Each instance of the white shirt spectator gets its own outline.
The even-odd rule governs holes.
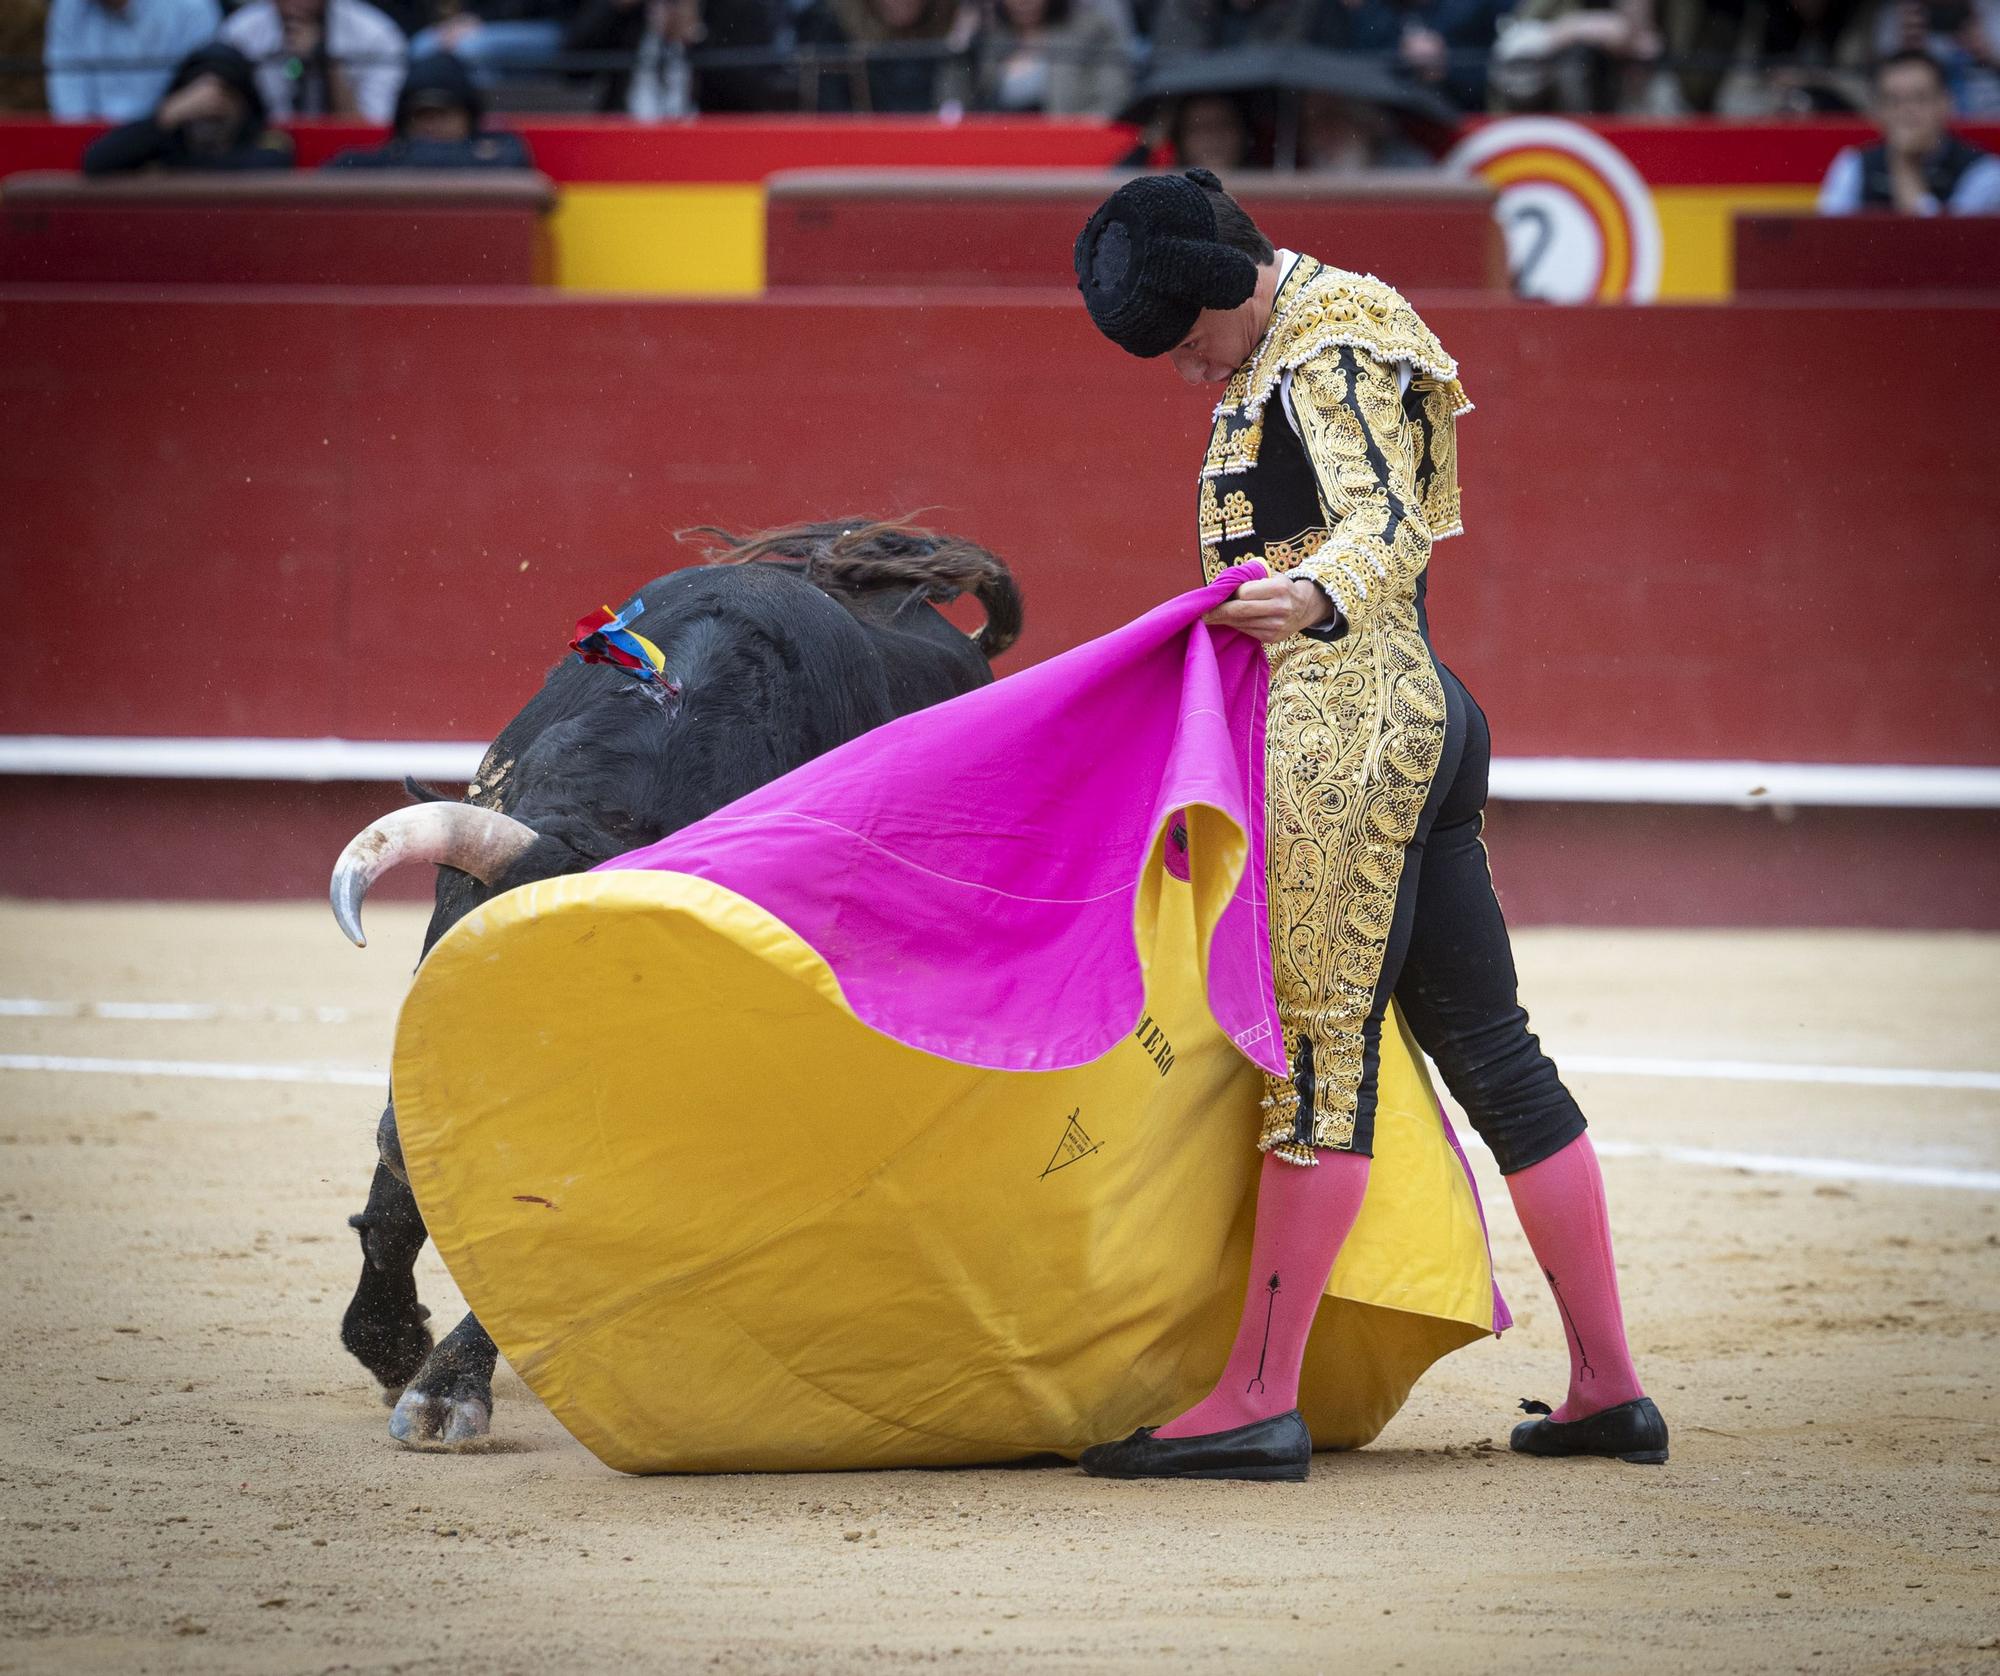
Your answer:
[[[1976,160],[1961,176],[1944,202],[1927,193],[1918,203],[1914,212],[1922,216],[1951,215],[2000,215],[2000,157],[1989,155]],[[1862,148],[1850,147],[1838,152],[1823,181],[1817,201],[1820,215],[1850,215],[1863,210],[1863,171]]]
[[[328,57],[339,63],[362,116],[382,125],[391,121],[404,74],[407,43],[402,31],[386,14],[362,0],[327,0],[324,25]],[[296,88],[285,70],[284,28],[273,0],[253,0],[230,16],[219,31],[220,39],[238,48],[258,66],[258,85],[274,122],[296,115]]]
[[[54,0],[47,18],[44,54],[49,110],[57,119],[126,122],[148,115],[163,94],[179,60],[214,37],[222,18],[216,0],[125,0],[115,7],[102,0]]]

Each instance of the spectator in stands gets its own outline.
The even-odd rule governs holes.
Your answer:
[[[1315,45],[1384,57],[1403,77],[1428,87],[1463,112],[1482,110],[1486,104],[1486,62],[1506,0],[1320,0],[1310,33]]]
[[[990,0],[992,10],[980,35],[975,84],[975,103],[985,110],[1112,117],[1126,105],[1132,90],[1133,43],[1123,13],[1105,0]]]
[[[219,37],[240,50],[257,65],[257,77],[266,106],[276,120],[314,115],[358,116],[383,125],[390,122],[403,77],[406,48],[404,33],[386,14],[364,0],[251,0],[223,23]]]
[[[1836,215],[1876,210],[1918,215],[2000,214],[2000,160],[1948,131],[1950,104],[1944,67],[1924,52],[1905,50],[1882,61],[1875,78],[1876,119],[1883,139],[1876,146],[1842,149],[1826,174],[1819,198],[1819,213]]]
[[[1636,107],[1663,51],[1653,0],[1524,0],[1499,26],[1488,76],[1491,107],[1504,110],[1612,113]]]
[[[368,0],[396,25],[404,39],[406,56],[418,56],[408,49],[411,38],[435,27],[461,4],[461,0]],[[247,0],[222,0],[226,10],[234,12]],[[499,4],[509,4],[512,0],[495,0]]]
[[[0,113],[40,113],[47,109],[47,92],[45,76],[29,68],[43,63],[48,8],[44,0],[0,0],[0,65],[7,66],[0,69]]]
[[[94,176],[143,170],[235,171],[290,168],[293,154],[289,137],[266,128],[266,113],[253,66],[239,51],[222,43],[211,43],[189,54],[173,73],[167,91],[152,114],[114,129],[95,140],[83,154],[83,173]]]
[[[49,111],[58,119],[128,122],[149,114],[164,94],[176,64],[197,47],[213,38],[222,17],[216,0],[53,0],[47,20],[44,53]]]
[[[1258,125],[1250,101],[1244,96],[1220,93],[1190,95],[1177,100],[1169,116],[1166,136],[1175,158],[1183,167],[1197,167],[1220,173],[1257,165]]]
[[[1199,52],[1247,44],[1295,43],[1304,41],[1311,31],[1320,0],[1161,0],[1154,17],[1153,53],[1156,58],[1187,52]]]
[[[1376,104],[1314,92],[1304,95],[1300,106],[1298,167],[1303,171],[1330,174],[1368,169],[1433,167],[1436,159],[1413,141],[1393,114]]]
[[[1926,52],[1941,68],[1953,106],[1960,115],[1990,116],[2000,112],[2000,0],[1901,0],[1886,7],[1878,20],[1877,51],[1885,57],[1912,51]]]
[[[925,114],[964,99],[962,65],[979,21],[977,12],[960,0],[818,0],[799,23],[798,42],[823,60],[815,74],[810,63],[807,104],[813,109]],[[859,49],[842,62],[840,48]]]
[[[565,0],[472,0],[472,5],[460,5],[439,22],[414,32],[410,48],[412,59],[448,52],[462,60],[480,82],[490,83],[496,75],[515,70],[532,72],[549,66],[565,49],[565,37],[573,7]]]
[[[625,111],[644,120],[664,120],[707,112],[751,111],[781,108],[796,102],[793,74],[778,65],[775,56],[784,20],[777,0],[586,0],[569,25],[563,43],[568,52],[629,54],[633,68],[600,74],[598,105],[604,111]],[[753,52],[774,54],[768,65],[730,65],[726,55]]]
[[[1867,104],[1868,65],[1874,54],[1870,42],[1875,14],[1874,0],[1666,0],[1662,21],[1680,102],[1688,110],[1748,118],[1862,110]]]
[[[451,54],[439,53],[413,61],[398,98],[391,139],[380,147],[346,149],[329,160],[325,168],[530,169],[534,161],[520,134],[484,129],[485,100],[467,67]]]

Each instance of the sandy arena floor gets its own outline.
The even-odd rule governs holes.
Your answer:
[[[597,1465],[502,1367],[494,1449],[462,1457],[404,1453],[335,1332],[360,1259],[343,1220],[363,1199],[378,1103],[369,1087],[20,1068],[21,1056],[380,1067],[422,922],[413,910],[371,909],[372,948],[346,948],[322,909],[0,908],[0,1243],[7,1398],[0,1420],[0,1670],[273,1672],[600,1669],[1090,1671],[2000,1671],[2000,1088],[1782,1081],[1572,1070],[1606,1159],[1635,1346],[1675,1431],[1669,1467],[1527,1461],[1504,1451],[1516,1398],[1561,1394],[1562,1335],[1490,1169],[1481,1168],[1519,1330],[1451,1357],[1370,1450],[1320,1458],[1307,1486],[1105,1485],[1062,1468],[769,1478],[626,1480]],[[2000,940],[1873,935],[1542,934],[1521,939],[1526,990],[1557,1057],[2000,1071]],[[215,1017],[94,1017],[89,1003],[213,1003]],[[446,1325],[458,1300],[429,1253],[425,1296]],[[23,1016],[22,1000],[86,1004],[81,1016]]]

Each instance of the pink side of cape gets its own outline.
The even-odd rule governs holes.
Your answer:
[[[1240,566],[1109,634],[1005,680],[883,726],[656,843],[605,863],[603,868],[672,870],[712,880],[761,905],[811,945],[831,966],[855,1015],[907,1045],[964,1063],[1004,1070],[1053,1070],[1092,1062],[1130,1033],[1144,1013],[1145,983],[1133,925],[1138,890],[1156,841],[1178,809],[1212,805],[1248,835],[1247,863],[1210,943],[1207,995],[1217,1025],[1258,1066],[1283,1075],[1286,1064],[1270,975],[1264,895],[1263,766],[1267,663],[1255,640],[1202,624],[1201,616],[1259,570]]]
[[[1247,864],[1212,935],[1207,1000],[1219,1028],[1258,1067],[1282,1075],[1287,1068],[1269,961],[1264,859],[1264,761],[1268,666],[1257,641],[1199,620],[1260,568],[1236,567],[1104,637],[980,690],[881,727],[654,844],[608,861],[598,870],[671,870],[714,881],[765,908],[822,955],[861,1021],[904,1044],[963,1063],[1003,1070],[1057,1070],[1094,1061],[1130,1034],[1144,1013],[1145,985],[1134,925],[1138,890],[1155,844],[1177,810],[1211,805],[1247,834]],[[1512,1325],[1496,1282],[1493,1331]],[[1456,1133],[1444,1130],[1472,1180]]]

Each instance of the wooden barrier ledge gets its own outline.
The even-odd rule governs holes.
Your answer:
[[[1072,287],[1071,249],[1084,220],[1125,176],[1108,170],[791,170],[772,175],[767,188],[767,283],[772,286]],[[1226,184],[1276,244],[1388,276],[1402,289],[1504,290],[1508,284],[1503,239],[1492,213],[1493,191],[1485,182],[1395,170],[1334,177],[1235,176]]]
[[[557,199],[553,182],[536,172],[387,170],[226,175],[143,175],[93,180],[74,173],[26,172],[0,182],[0,283],[479,286],[546,285],[553,277],[547,218]]]

